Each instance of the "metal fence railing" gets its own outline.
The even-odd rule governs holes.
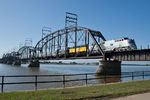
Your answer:
[[[0,76],[1,80],[1,84],[0,82],[1,88],[1,92],[4,92],[4,86],[7,85],[22,84],[32,84],[34,85],[34,89],[37,90],[38,88],[38,84],[41,83],[62,83],[62,88],[65,88],[66,87],[66,83],[69,82],[80,81],[84,81],[84,83],[87,87],[88,83],[88,81],[91,80],[96,80],[100,79],[104,81],[103,82],[104,84],[108,83],[105,81],[108,80],[111,78],[130,78],[128,77],[132,78],[131,80],[133,81],[135,77],[142,77],[143,81],[144,80],[146,76],[150,76],[150,71],[138,71],[134,72],[122,72],[122,75],[116,75],[114,74],[110,75],[104,74],[106,75],[99,75],[95,73],[90,73],[76,74],[72,74],[56,75],[14,75]],[[20,77],[18,78],[25,78],[23,77],[30,78],[32,77],[33,78],[32,81],[27,81],[11,82],[6,82],[5,80],[6,78],[10,78],[11,79],[12,77],[16,78]],[[44,77],[61,77],[61,80],[41,80],[43,81],[38,80],[38,78],[42,78]],[[85,77],[83,78],[69,79],[66,77],[75,76],[80,76],[81,75]],[[98,76],[100,77],[89,77],[89,75],[93,75]]]

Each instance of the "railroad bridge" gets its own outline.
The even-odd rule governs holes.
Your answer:
[[[51,32],[50,29],[45,27],[42,31],[42,38],[37,43],[34,47],[30,46],[24,46],[20,48],[17,52],[13,52],[8,54],[5,54],[1,61],[8,64],[21,64],[21,61],[30,61],[29,67],[40,67],[39,60],[49,60],[53,59],[57,60],[64,59],[64,60],[69,59],[93,59],[97,58],[100,59],[100,63],[97,71],[95,72],[102,74],[121,74],[121,61],[149,61],[150,59],[150,49],[136,50],[125,51],[113,52],[115,51],[107,52],[103,51],[102,48],[99,43],[106,40],[105,38],[100,31],[95,30],[83,27],[81,27],[77,26],[77,16],[76,14],[68,13],[67,11],[66,15],[65,24],[65,28],[63,29],[58,30],[54,32]]]

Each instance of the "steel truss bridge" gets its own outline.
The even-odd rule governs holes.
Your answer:
[[[109,52],[105,52],[103,51],[98,43],[106,40],[102,34],[101,32],[86,28],[80,27],[68,27],[70,28],[65,28],[54,32],[49,34],[38,41],[35,47],[29,46],[24,46],[19,49],[18,52],[14,52],[6,54],[5,57],[15,56],[18,57],[23,60],[30,60],[34,59],[43,60],[56,59],[54,60],[67,59],[88,59],[101,58],[106,60],[111,59],[117,60],[120,61],[150,61],[150,49],[130,50],[131,51]],[[86,47],[85,51],[81,52],[77,51],[79,47]],[[68,52],[70,48],[74,48],[74,52],[72,53]],[[98,52],[95,52],[94,47],[97,46]],[[90,49],[89,46],[90,44],[92,44]]]
[[[99,44],[98,43],[98,42],[106,40],[102,34],[101,33],[101,32],[86,28],[80,27],[68,27],[70,28],[65,28],[54,32],[47,35],[40,40],[39,40],[35,46],[35,47],[28,46],[24,46],[19,49],[17,53],[20,59],[25,60],[36,59],[40,60],[57,59],[75,59],[94,58],[100,58],[104,57],[104,53]],[[84,50],[85,51],[80,52],[78,51],[82,48],[80,47],[85,47]],[[98,52],[95,52],[94,47],[97,46]],[[73,53],[71,53],[70,54],[69,49],[74,49]],[[90,48],[89,47],[90,44],[92,44]]]
[[[44,30],[42,28],[42,32],[47,32],[47,34],[46,35],[42,35],[42,39],[38,41],[36,45],[34,47],[30,46],[24,46],[20,48],[17,52],[13,52],[5,54],[3,57],[4,61],[8,61],[6,60],[11,59],[32,60],[48,60],[53,59],[57,60],[62,59],[89,59],[100,58],[104,60],[112,60],[110,59],[121,61],[149,61],[150,59],[150,49],[123,51],[117,52],[111,51],[113,52],[107,52],[103,51],[100,45],[99,46],[99,42],[106,41],[105,37],[104,37],[100,31],[98,31],[91,29],[77,26],[77,15],[75,14],[69,13],[67,12],[66,14],[65,27],[64,29],[61,29],[54,32],[49,31],[49,29],[48,28]],[[96,47],[96,50],[93,48]]]

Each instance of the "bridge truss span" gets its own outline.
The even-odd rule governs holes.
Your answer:
[[[82,27],[78,27],[74,26],[75,27],[70,27],[59,30],[49,34],[42,38],[36,45],[34,49],[35,54],[35,58],[40,59],[54,59],[71,58],[82,57],[84,58],[91,57],[95,55],[100,56],[104,56],[104,53],[99,44],[100,41],[104,41],[106,40],[102,34],[101,33],[101,32],[86,28]],[[95,48],[96,47],[98,48]],[[99,50],[96,50],[97,49]],[[96,52],[97,51],[99,52]]]
[[[30,46],[24,46],[20,48],[17,52],[19,56],[20,59],[30,59],[34,57],[34,47]]]

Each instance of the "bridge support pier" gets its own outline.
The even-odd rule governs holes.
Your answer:
[[[12,65],[13,61],[10,60],[5,63],[8,64]]]
[[[96,69],[96,74],[105,75],[121,75],[121,61],[100,61],[99,64],[99,66],[97,70]]]
[[[16,65],[20,66],[21,64],[21,60],[15,60],[12,64],[12,65]]]
[[[40,67],[40,65],[39,60],[31,60],[28,66],[29,67]]]

